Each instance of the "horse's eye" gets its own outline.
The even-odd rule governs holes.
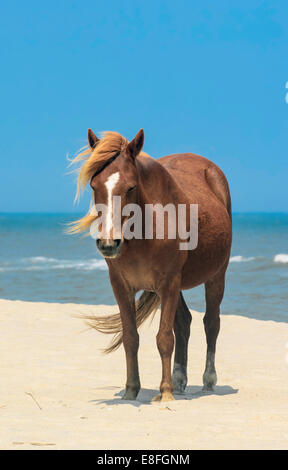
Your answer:
[[[135,185],[131,187],[130,187],[127,192],[128,193],[130,193],[136,189],[136,185]]]

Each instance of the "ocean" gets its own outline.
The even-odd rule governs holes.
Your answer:
[[[96,250],[95,241],[90,237],[65,235],[65,224],[77,218],[77,214],[9,214],[1,213],[0,218],[0,298],[15,300],[112,305],[116,303],[111,287],[105,261]],[[222,314],[240,315],[265,320],[288,322],[288,214],[269,213],[234,213],[233,218],[233,240],[231,256],[226,278],[226,288],[221,310]],[[204,288],[202,286],[183,293],[189,307],[201,311],[205,311]]]

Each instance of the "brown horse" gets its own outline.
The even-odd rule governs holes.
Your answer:
[[[220,326],[219,312],[224,291],[225,273],[229,260],[232,236],[231,203],[228,184],[222,171],[213,163],[207,159],[191,153],[169,155],[156,160],[143,153],[144,133],[142,128],[130,143],[118,133],[108,131],[99,140],[89,128],[88,135],[89,147],[73,161],[84,160],[78,179],[77,195],[90,181],[94,203],[108,205],[109,209],[102,224],[102,234],[96,241],[97,248],[106,259],[112,286],[121,314],[99,317],[89,317],[91,325],[99,331],[116,334],[107,352],[113,351],[123,342],[126,355],[127,371],[126,389],[123,399],[135,400],[140,388],[137,355],[139,344],[138,326],[161,305],[161,313],[157,344],[162,362],[162,377],[159,394],[155,400],[174,400],[172,392],[183,393],[187,383],[187,350],[190,333],[191,314],[180,291],[205,283],[206,311],[204,321],[207,344],[206,366],[203,377],[204,390],[212,390],[217,379],[214,361],[216,342]],[[127,203],[134,203],[144,210],[146,204],[174,205],[185,204],[187,208],[186,223],[188,227],[190,214],[188,209],[191,204],[198,204],[198,243],[195,249],[179,250],[180,239],[178,233],[175,238],[168,237],[166,220],[163,238],[149,237],[125,239],[122,232],[117,238],[113,237],[113,220],[111,216],[111,196],[120,196],[122,209]],[[90,211],[84,218],[73,223],[70,232],[87,230],[100,213]],[[171,377],[171,361],[175,338],[174,369]],[[145,290],[136,303],[135,296],[139,290]],[[121,220],[122,226],[130,218],[123,216]],[[143,214],[143,228],[146,219]]]

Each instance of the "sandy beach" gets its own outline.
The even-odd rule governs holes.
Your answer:
[[[151,403],[152,397],[157,394],[160,380],[161,366],[155,339],[159,315],[149,327],[149,320],[140,330],[140,346],[139,359],[142,388],[135,402],[121,401],[125,381],[125,364],[123,348],[106,357],[101,351],[109,341],[109,337],[87,328],[83,320],[76,318],[78,314],[116,312],[117,307],[25,302],[0,300],[1,340],[0,344],[1,370],[0,405],[0,449],[288,449],[288,324],[256,320],[238,316],[223,316],[216,359],[218,382],[214,393],[203,393],[201,389],[205,357],[205,337],[202,324],[203,313],[192,312],[193,318],[189,351],[189,375],[186,395],[175,395],[176,400],[168,403]]]

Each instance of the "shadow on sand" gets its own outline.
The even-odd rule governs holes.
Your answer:
[[[127,400],[123,400],[122,397],[124,394],[125,390],[123,389],[116,393],[115,392],[114,398],[109,399],[105,399],[91,400],[90,403],[94,403],[97,405],[105,404],[110,406],[115,405],[119,405],[130,404],[136,407],[139,407],[143,405],[148,405],[152,404],[152,400],[159,392],[159,390],[153,389],[148,389],[142,388],[137,396],[137,400],[133,401]],[[205,396],[210,395],[217,395],[221,396],[225,395],[236,394],[239,390],[227,385],[218,385],[220,386],[215,386],[214,391],[208,392],[202,390],[202,386],[187,386],[184,394],[178,394],[174,393],[174,397],[176,401],[191,400],[198,399]],[[119,388],[117,387],[102,387],[101,390]]]

